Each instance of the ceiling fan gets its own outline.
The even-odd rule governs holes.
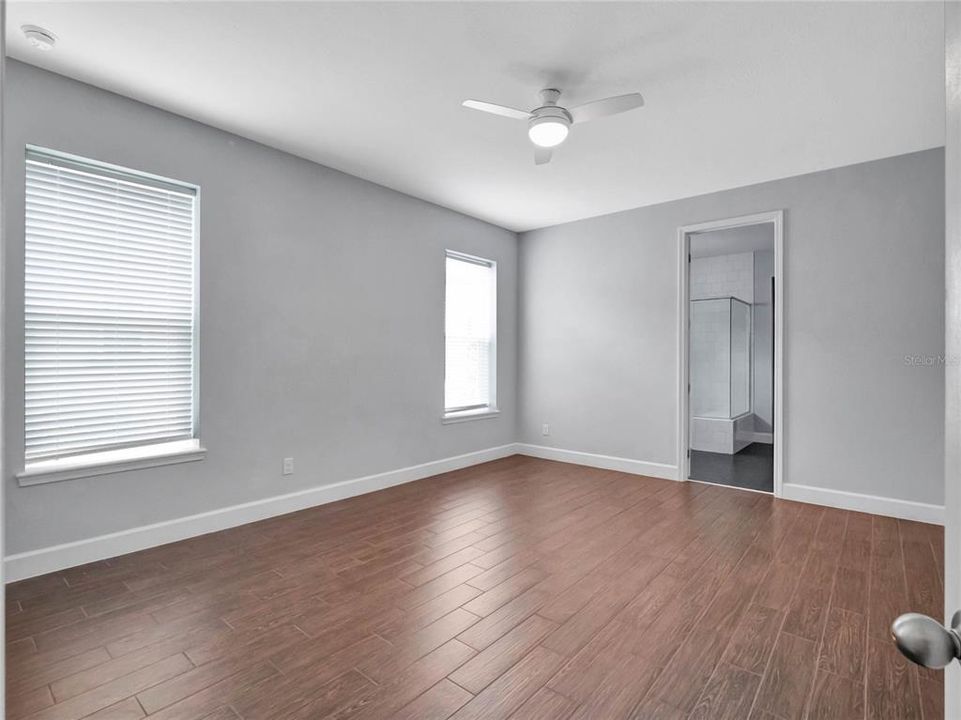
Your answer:
[[[566,139],[571,125],[627,111],[644,105],[644,100],[640,93],[632,93],[610,97],[567,108],[557,105],[561,90],[549,88],[540,91],[541,105],[529,112],[497,104],[475,100],[464,100],[463,106],[469,108],[509,118],[528,121],[528,135],[535,148],[535,164],[541,165],[550,162],[553,148],[559,145]]]

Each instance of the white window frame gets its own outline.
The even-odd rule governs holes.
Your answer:
[[[206,448],[200,443],[200,417],[199,308],[200,304],[199,283],[199,239],[201,204],[201,190],[198,185],[120,166],[61,151],[28,144],[25,149],[23,163],[31,155],[48,156],[58,163],[100,173],[104,176],[125,179],[161,187],[166,186],[181,190],[188,190],[194,193],[193,234],[192,362],[192,438],[123,447],[51,459],[23,462],[23,470],[15,475],[20,486],[27,486],[181,463],[203,460],[206,456]],[[25,408],[21,406],[21,425],[25,419]],[[21,316],[21,331],[25,326],[25,316]]]
[[[491,340],[489,350],[489,395],[487,404],[474,406],[447,408],[446,403],[446,390],[444,400],[443,423],[456,423],[480,419],[497,417],[499,413],[497,402],[497,349],[498,345],[497,306],[498,301],[497,264],[494,260],[447,249],[444,256],[445,292],[444,314],[445,342],[444,350],[445,354],[444,375],[446,384],[446,294],[447,279],[446,264],[448,258],[484,266],[490,268],[492,297],[491,308]]]

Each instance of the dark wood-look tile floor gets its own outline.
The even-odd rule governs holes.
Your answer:
[[[8,717],[12,720],[137,720],[379,719],[434,720],[479,718],[548,719],[843,719],[940,718],[943,677],[902,661],[888,638],[888,623],[903,610],[940,614],[942,533],[938,527],[776,500],[769,496],[696,483],[677,483],[527,458],[513,457],[349,500],[13,584],[8,588]]]

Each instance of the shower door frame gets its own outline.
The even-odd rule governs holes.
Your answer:
[[[774,497],[782,497],[784,480],[783,473],[783,457],[785,440],[783,430],[783,310],[784,306],[783,239],[784,210],[766,212],[682,226],[677,229],[678,304],[678,366],[677,469],[679,481],[688,481],[690,472],[690,424],[689,311],[690,293],[689,274],[690,252],[690,235],[703,232],[772,223],[774,228],[774,386],[773,449]]]

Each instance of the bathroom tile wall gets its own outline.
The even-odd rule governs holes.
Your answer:
[[[692,300],[719,297],[735,297],[748,303],[754,303],[754,263],[753,252],[707,257],[692,258],[690,272],[690,291]]]

